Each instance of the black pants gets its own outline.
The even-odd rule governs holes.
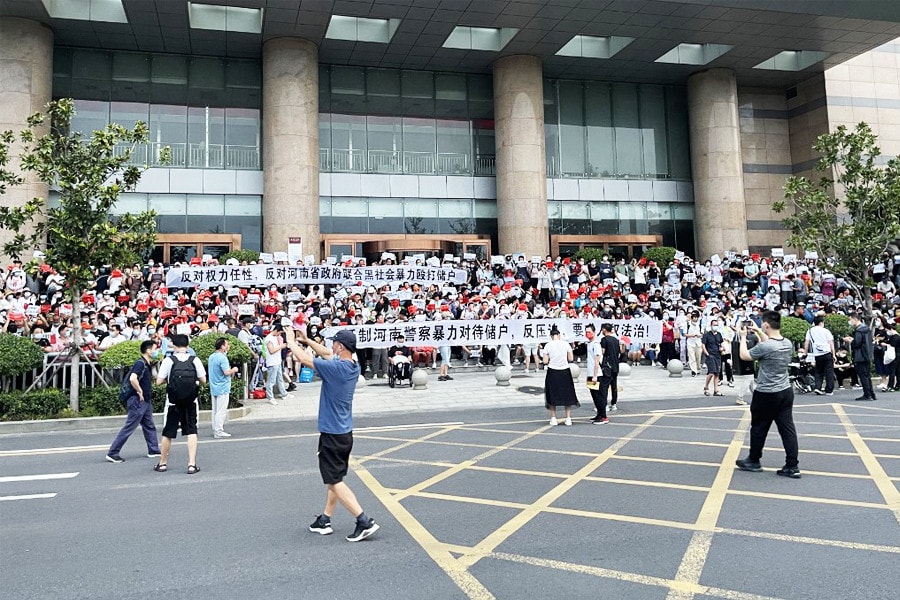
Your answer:
[[[734,373],[732,363],[731,354],[727,355],[722,355],[722,366],[721,370],[719,374],[719,382],[721,383],[723,379],[729,383],[734,383]]]
[[[597,411],[597,418],[607,418],[606,405],[606,401],[605,394],[601,395],[601,389],[590,389],[590,395]],[[598,379],[600,382],[602,379]]]
[[[676,346],[674,341],[672,342],[662,342],[660,345],[660,350],[658,358],[659,363],[664,367],[666,367],[670,359],[677,358]]]
[[[611,391],[611,398],[610,405],[617,405],[617,398],[618,390],[617,379],[618,373],[616,372],[609,376],[601,375],[599,379],[599,395],[603,402],[605,402],[609,391]]]
[[[792,409],[794,397],[792,387],[778,392],[754,392],[750,408],[751,413],[750,444],[749,460],[756,462],[760,461],[769,429],[774,420],[779,432],[786,454],[785,467],[798,467],[798,439],[792,415]]]
[[[815,356],[815,390],[822,390],[822,382],[824,377],[825,383],[825,393],[832,393],[834,390],[835,379],[834,366],[834,356],[829,352],[828,354]]]
[[[843,387],[845,379],[849,377],[850,379],[851,385],[858,385],[858,380],[855,368],[850,366],[846,366],[843,368],[835,370],[835,376],[837,380],[837,386]]]
[[[871,369],[870,364],[867,360],[866,362],[854,362],[854,367],[856,371],[858,379],[863,391],[863,397],[870,398],[875,398],[874,392],[871,379]]]

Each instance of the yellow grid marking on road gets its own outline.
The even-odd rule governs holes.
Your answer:
[[[489,558],[582,574],[657,587],[668,588],[671,592],[677,592],[692,596],[696,594],[701,594],[731,600],[783,600],[775,597],[757,595],[681,581],[621,571],[599,567],[570,563],[556,560],[537,558],[514,554],[497,552],[489,554]]]
[[[747,496],[759,498],[773,499],[832,505],[878,509],[889,509],[889,507],[883,504],[859,501],[824,498],[795,495],[743,490],[729,490],[728,494],[732,495]]]
[[[881,442],[900,443],[900,438],[881,438],[877,437],[861,436],[861,439],[866,442]],[[803,437],[812,437],[830,439],[848,440],[847,435],[819,434],[808,434]]]
[[[616,455],[611,458],[618,460],[659,463],[666,464],[673,464],[694,466],[713,467],[718,468],[720,463],[698,461],[682,460],[656,458],[640,457],[621,455]]]
[[[585,481],[608,483],[637,486],[701,492],[708,492],[710,487],[664,482],[660,482],[649,480],[635,480],[598,476],[589,476],[584,478]]]
[[[494,549],[529,522],[545,507],[550,505],[605,462],[620,449],[637,436],[660,419],[662,415],[655,415],[605,450],[589,463],[557,485],[528,507],[485,538],[477,545],[472,553],[459,558],[461,564],[469,568]]]
[[[395,446],[376,453],[370,456],[370,458],[376,458],[388,455],[397,451],[429,440],[459,428],[459,425],[454,425],[445,427],[418,438],[408,439],[403,439],[403,442]],[[399,441],[397,438],[383,437],[368,435],[363,437],[367,437],[371,439],[388,440]]]
[[[716,528],[716,533],[721,533],[796,543],[800,543],[833,547],[848,549],[889,553],[900,554],[900,546],[896,546],[882,545],[816,538],[803,536],[797,536],[756,531],[743,530],[727,528]]]
[[[728,447],[719,470],[702,507],[696,523],[703,530],[694,532],[683,557],[675,576],[676,581],[694,586],[698,584],[710,550],[713,536],[712,530],[717,524],[735,470],[734,462],[739,456],[750,420],[750,413],[748,412],[742,416],[739,427]],[[692,588],[672,587],[667,596],[667,600],[691,600],[697,592]]]
[[[863,440],[841,405],[835,403],[834,410],[847,430],[847,435],[886,502],[886,507],[891,510],[896,519],[900,524],[900,492],[888,476],[880,463]]]

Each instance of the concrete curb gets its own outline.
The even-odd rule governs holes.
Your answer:
[[[4,422],[0,422],[0,435],[6,434],[29,433],[41,433],[61,431],[77,431],[107,429],[120,428],[124,422],[124,415],[115,415],[114,416],[88,417],[39,420]],[[249,415],[252,407],[246,406],[238,408],[228,409],[228,420],[233,420]],[[211,410],[202,410],[199,414],[198,423],[209,423],[211,419]],[[154,413],[154,420],[160,430],[163,423],[163,413]]]

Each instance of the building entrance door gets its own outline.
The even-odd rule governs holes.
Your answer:
[[[353,236],[337,234],[326,234],[322,240],[323,257],[335,257],[338,261],[344,256],[364,257],[369,263],[380,260],[382,254],[386,252],[396,254],[398,261],[413,254],[424,254],[426,259],[433,256],[443,260],[443,256],[450,255],[463,259],[467,253],[481,260],[489,259],[491,252],[491,239],[488,235],[467,234],[451,237],[435,235],[406,234],[383,237],[374,235],[361,235]]]
[[[612,235],[590,236],[557,235],[551,237],[551,251],[554,256],[569,257],[581,250],[587,248],[597,248],[609,253],[611,257],[627,259],[638,258],[650,247],[662,245],[663,241],[661,235]]]
[[[156,244],[149,257],[155,261],[170,264],[177,262],[189,262],[191,258],[200,257],[207,255],[216,258],[233,250],[241,249],[241,234],[208,234],[204,235],[190,234],[158,234]]]

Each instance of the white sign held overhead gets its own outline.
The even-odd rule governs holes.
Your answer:
[[[296,237],[288,237],[287,256],[287,260],[290,264],[294,265],[303,260],[302,238],[298,236]]]
[[[784,249],[779,247],[780,248],[772,248],[771,251],[771,256],[775,258],[783,258],[784,256]]]

